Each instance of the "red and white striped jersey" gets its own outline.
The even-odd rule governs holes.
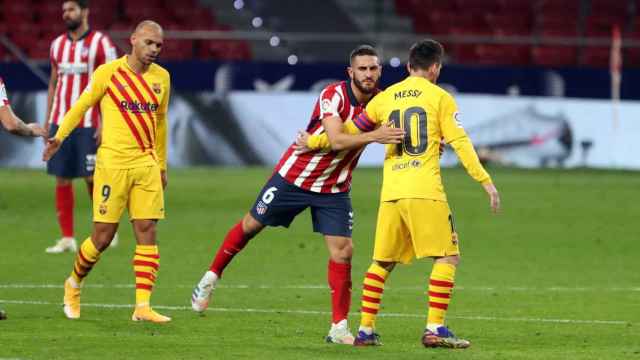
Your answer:
[[[4,83],[1,77],[0,79],[0,107],[7,106],[10,104],[8,98]]]
[[[317,150],[301,154],[295,151],[292,144],[285,152],[277,165],[275,169],[286,181],[303,189],[319,193],[337,193],[350,191],[352,172],[356,165],[363,148],[339,151]],[[358,103],[352,90],[350,81],[342,81],[328,85],[323,89],[316,103],[306,131],[311,134],[321,134],[324,130],[321,120],[329,116],[338,116],[344,122],[358,116],[364,109],[366,104]]]
[[[91,76],[96,68],[101,65],[117,58],[116,50],[110,38],[101,32],[89,30],[78,41],[73,41],[66,33],[59,36],[52,42],[50,50],[50,59],[52,67],[58,73],[58,79],[54,94],[49,123],[59,125],[66,113],[77,100],[88,84]],[[94,107],[87,111],[79,127],[89,128],[98,126],[100,119],[99,107]]]

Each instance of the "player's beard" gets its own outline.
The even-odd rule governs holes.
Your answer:
[[[370,94],[374,92],[378,85],[378,81],[376,81],[372,79],[367,79],[373,81],[373,85],[369,88],[364,86],[363,81],[358,80],[354,77],[353,79],[352,77],[353,82],[358,90],[365,94]]]
[[[67,20],[65,20],[65,24],[67,29],[70,31],[74,31],[78,29],[82,23],[82,20],[80,19],[75,19],[77,20],[71,19]]]

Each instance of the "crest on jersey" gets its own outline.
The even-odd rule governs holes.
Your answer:
[[[161,85],[162,84],[157,83],[153,83],[152,85],[152,89],[154,93],[159,94],[160,94],[162,90]]]
[[[84,58],[88,58],[89,54],[89,49],[87,47],[83,46],[82,45],[81,53],[81,57]]]
[[[327,112],[331,110],[331,101],[328,99],[323,99],[321,103],[321,108],[322,112]]]
[[[103,204],[100,204],[99,208],[99,212],[101,215],[105,215],[107,212],[107,208],[106,204],[102,203]]]
[[[452,232],[452,244],[454,245],[458,245],[459,240],[457,232]]]
[[[265,214],[268,208],[268,207],[263,201],[259,201],[257,205],[256,206],[256,210],[257,214],[261,215]]]
[[[462,128],[462,125],[460,119],[460,112],[455,112],[453,116],[456,123],[458,127]]]

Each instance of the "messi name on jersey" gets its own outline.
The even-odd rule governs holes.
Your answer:
[[[158,104],[149,102],[143,103],[136,101],[124,101],[124,100],[120,102],[120,109],[123,111],[127,110],[135,113],[150,112],[156,112],[158,108]]]
[[[394,93],[394,100],[398,100],[409,97],[418,97],[422,94],[422,90],[412,89],[408,89],[410,90],[405,90],[399,91]]]

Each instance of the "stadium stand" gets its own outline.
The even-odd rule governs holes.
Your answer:
[[[205,0],[181,0],[179,7],[171,6],[175,2],[168,0],[146,0],[134,6],[127,6],[124,0],[92,1],[90,22],[94,29],[127,33],[142,19],[150,18],[158,21],[169,31],[215,30],[224,32],[234,30],[252,31],[251,20],[255,15],[264,19],[264,27],[275,34],[282,32],[293,33],[348,34],[362,35],[362,41],[368,41],[372,32],[386,31],[395,34],[412,34],[439,37],[472,37],[473,41],[444,41],[451,62],[461,64],[566,67],[564,66],[607,67],[609,60],[609,46],[588,44],[584,39],[608,39],[614,25],[619,25],[625,39],[640,41],[640,0],[382,0],[374,2],[351,0],[326,1],[304,0],[243,1],[244,11],[236,11],[229,1]],[[181,39],[168,39],[162,57],[166,60],[202,59],[227,61],[276,58],[273,54],[297,53],[305,61],[337,61],[354,45],[346,42],[323,43],[319,42],[289,41],[274,49],[265,41]],[[50,21],[61,17],[59,2],[42,0],[0,1],[0,31],[31,58],[46,61],[51,40],[64,30],[61,21]],[[625,66],[640,64],[640,48],[624,48]],[[405,53],[404,45],[386,45],[386,55]],[[7,49],[0,45],[0,61],[15,60]],[[118,44],[122,52],[127,47],[126,40]],[[331,19],[331,26],[327,26],[327,19]]]
[[[102,0],[92,2],[90,10],[90,24],[93,28],[103,31],[118,31],[129,32],[142,19],[153,19],[162,24],[167,31],[176,30],[206,30],[229,31],[231,28],[217,22],[212,8],[200,5],[196,0],[180,0],[180,7],[170,6],[176,2],[168,0],[146,0],[133,6],[126,6],[126,0]],[[38,60],[47,60],[50,42],[64,30],[61,18],[61,2],[41,0],[9,1],[0,0],[0,33],[8,35],[9,39],[31,58]],[[167,60],[182,60],[194,58],[229,60],[247,60],[251,58],[251,50],[247,42],[236,40],[182,40],[178,41],[167,41],[162,57]],[[13,60],[12,56],[0,45],[0,60]]]
[[[458,34],[462,35],[491,36],[494,40],[507,36],[525,36],[537,38],[542,43],[547,39],[567,38],[574,39],[585,37],[598,38],[606,38],[611,36],[611,30],[614,25],[620,26],[628,38],[640,39],[639,18],[633,16],[638,13],[639,1],[621,0],[540,0],[536,1],[520,0],[462,0],[448,1],[426,0],[395,0],[398,15],[412,17],[415,32],[419,34],[447,35]],[[481,44],[477,43],[473,45],[461,44],[453,45],[449,47],[453,62],[504,65],[578,66],[597,67],[604,67],[609,65],[609,47],[604,46],[532,45],[515,45]],[[625,53],[635,61],[640,53],[639,49],[628,49]]]

